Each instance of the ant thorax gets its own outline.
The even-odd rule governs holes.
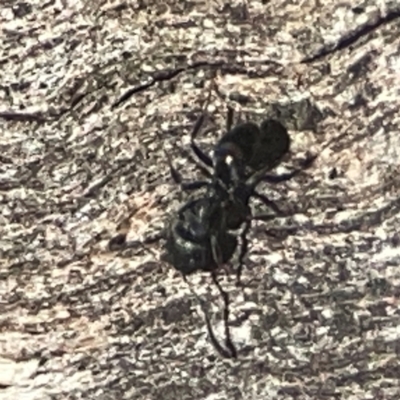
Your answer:
[[[213,153],[213,159],[215,174],[218,178],[228,186],[232,184],[240,181],[243,179],[244,175],[243,153],[239,147],[233,143],[229,142],[222,144],[214,149]]]

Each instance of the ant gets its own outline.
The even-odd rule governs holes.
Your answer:
[[[208,226],[207,219],[212,219],[213,224],[220,230],[230,231],[239,229],[241,225],[246,224],[241,236],[242,245],[237,272],[237,285],[240,285],[243,261],[247,248],[247,242],[246,235],[250,229],[251,220],[266,220],[273,219],[274,215],[253,216],[250,209],[249,202],[252,197],[259,199],[278,215],[285,215],[278,206],[264,195],[255,191],[258,184],[263,181],[278,183],[291,179],[302,170],[298,169],[280,176],[270,176],[265,173],[277,165],[288,152],[290,147],[290,138],[286,129],[280,122],[272,119],[266,119],[260,126],[251,122],[241,123],[232,128],[232,109],[228,109],[227,126],[227,131],[215,145],[212,158],[205,154],[195,143],[195,138],[203,123],[205,116],[204,112],[199,118],[191,134],[191,147],[193,151],[203,164],[199,166],[201,171],[209,180],[184,182],[183,178],[173,165],[168,154],[166,155],[172,178],[185,191],[190,191],[206,187],[206,196],[199,199],[189,201],[177,212],[176,223],[171,225],[169,239],[166,247],[174,260],[172,264],[179,270],[188,274],[200,270],[208,271],[214,268],[210,266],[210,257],[200,258],[193,253],[188,252],[188,241],[193,243],[204,234],[209,241],[214,228]],[[302,168],[307,167],[315,158],[306,161]],[[210,218],[206,210],[205,204],[209,204],[210,211]],[[212,168],[211,173],[206,167]]]
[[[253,220],[268,220],[284,214],[275,203],[256,191],[256,187],[263,181],[274,183],[282,182],[290,179],[302,170],[295,170],[282,176],[270,176],[265,174],[279,164],[290,148],[290,138],[286,128],[278,121],[271,119],[264,120],[260,126],[252,122],[241,123],[232,128],[233,120],[233,110],[228,108],[226,133],[222,136],[215,146],[211,157],[203,152],[194,141],[202,126],[206,115],[204,111],[198,119],[191,133],[191,149],[200,161],[199,167],[202,173],[208,179],[189,182],[185,182],[172,163],[170,157],[166,154],[172,178],[185,192],[205,188],[204,194],[188,200],[171,218],[166,230],[165,254],[161,258],[182,273],[184,280],[188,283],[187,276],[197,271],[206,271],[211,273],[212,279],[224,299],[225,350],[216,339],[202,301],[193,291],[199,302],[205,315],[208,333],[214,346],[224,358],[237,358],[237,352],[232,342],[229,329],[229,296],[222,288],[215,273],[232,258],[238,246],[237,236],[232,232],[244,225],[240,235],[241,243],[236,283],[240,286],[240,279],[248,246],[247,236]],[[251,197],[258,198],[276,213],[253,217],[249,204]],[[309,165],[315,157],[306,162],[305,167]]]

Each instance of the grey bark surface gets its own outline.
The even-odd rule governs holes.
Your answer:
[[[400,7],[396,1],[250,1],[246,2],[132,1],[82,1],[28,2],[4,0],[0,12],[0,390],[0,399],[209,399],[398,399],[400,370],[400,268],[400,167]],[[286,184],[263,185],[261,191],[277,201],[289,217],[253,224],[242,289],[235,287],[233,275],[219,277],[231,298],[232,335],[240,353],[237,361],[219,359],[208,340],[202,314],[188,287],[174,270],[160,261],[163,240],[156,240],[165,220],[183,199],[170,177],[163,149],[167,150],[188,180],[198,175],[189,154],[189,135],[204,102],[212,76],[226,100],[214,95],[208,109],[211,132],[199,134],[199,144],[208,152],[224,129],[228,102],[245,118],[259,120],[269,114],[281,119],[290,130],[292,145],[290,156],[277,171],[297,165],[308,151],[319,155],[312,167]],[[207,273],[189,278],[199,295],[207,300],[218,335],[222,337],[221,300]],[[109,249],[108,242],[123,230],[130,244],[126,249]]]

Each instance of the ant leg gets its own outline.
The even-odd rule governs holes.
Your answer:
[[[248,220],[247,220],[243,229],[240,235],[241,241],[241,247],[239,255],[239,264],[237,269],[236,278],[236,286],[240,286],[241,284],[241,276],[243,268],[244,262],[244,258],[248,250],[248,243],[247,234],[249,233],[251,226],[251,219],[250,219]]]
[[[302,168],[298,168],[289,173],[278,176],[266,175],[266,174],[271,168],[270,164],[255,173],[247,180],[246,184],[250,187],[255,188],[260,182],[265,181],[272,183],[278,183],[289,180],[311,166],[314,161],[317,157],[317,155],[309,155],[303,163]]]
[[[287,173],[280,175],[266,175],[260,180],[273,184],[280,183],[291,179],[304,170],[301,169],[296,169],[289,173]]]
[[[233,123],[234,109],[228,105],[227,116],[226,126],[227,132],[230,132],[231,128]]]
[[[225,332],[225,345],[229,350],[231,354],[231,358],[237,358],[237,352],[231,338],[229,326],[229,312],[230,314],[229,305],[229,298],[228,293],[224,291],[217,278],[215,270],[211,272],[213,282],[217,287],[223,299],[224,305],[224,311],[223,315]],[[222,263],[222,256],[218,245],[215,236],[211,236],[211,245],[213,257],[216,264],[219,267]]]
[[[255,215],[251,217],[251,220],[254,221],[269,221],[273,220],[277,218],[277,216],[272,214],[258,214],[260,215]]]
[[[226,128],[226,132],[228,132],[231,130],[233,123],[234,110],[228,103],[227,108]],[[214,80],[213,84],[215,93],[217,94],[219,98],[225,102],[226,102],[226,100],[227,96],[221,93],[218,86],[216,82]]]
[[[190,154],[189,156],[194,163],[195,163],[197,168],[201,171],[202,175],[210,179],[214,178],[213,177],[212,173],[200,162],[198,161]]]
[[[197,294],[192,287],[192,286],[187,279],[186,275],[182,275],[184,280],[187,284],[192,294],[196,299],[197,300],[204,315],[208,334],[209,334],[210,339],[214,347],[221,356],[225,358],[232,358],[232,354],[231,354],[225,349],[220,344],[215,336],[207,310],[203,301]]]
[[[217,278],[215,271],[211,272],[214,284],[216,285],[223,299],[224,303],[224,311],[223,315],[225,332],[225,339],[226,337],[225,343],[226,347],[230,350],[230,358],[237,358],[237,351],[234,345],[230,334],[229,323],[229,312],[230,314],[229,305],[229,298],[228,294],[224,291]]]
[[[260,180],[273,184],[283,182],[291,179],[306,169],[310,167],[317,157],[317,155],[309,155],[305,161],[304,161],[302,166],[301,168],[297,168],[292,171],[289,173],[278,175],[272,176],[274,175],[264,175],[264,177]]]
[[[252,195],[256,198],[260,200],[267,206],[273,210],[276,214],[283,216],[284,214],[283,212],[278,206],[275,202],[267,198],[266,196],[255,191],[254,191]]]
[[[170,173],[174,181],[177,185],[180,185],[181,189],[187,191],[195,190],[205,186],[209,185],[209,182],[205,181],[185,182],[183,182],[183,179],[181,175],[178,171],[173,165],[171,160],[168,154],[165,152],[170,171]]]
[[[209,167],[213,168],[213,163],[211,158],[202,151],[197,145],[195,141],[197,135],[200,129],[203,124],[205,116],[205,115],[204,111],[197,121],[192,131],[191,136],[191,146],[192,150],[201,162],[202,162]]]
[[[223,264],[222,256],[219,245],[218,245],[216,236],[215,235],[211,235],[210,242],[213,258],[217,266],[219,266],[222,264]]]
[[[198,120],[192,132],[191,137],[191,147],[193,151],[200,160],[207,166],[211,168],[214,166],[212,158],[207,155],[199,148],[195,142],[196,137],[204,121],[205,114],[204,111]],[[234,109],[228,105],[226,124],[227,133],[231,130],[233,122]],[[220,95],[217,89],[215,85],[215,89],[218,95]],[[211,96],[211,91],[209,97]],[[207,102],[209,102],[208,98]]]

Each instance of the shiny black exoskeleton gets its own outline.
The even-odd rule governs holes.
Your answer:
[[[236,236],[228,232],[227,217],[225,208],[226,202],[215,193],[208,192],[200,198],[191,200],[178,210],[177,214],[172,217],[168,231],[166,247],[168,254],[168,261],[178,270],[185,274],[190,274],[198,270],[212,271],[218,268],[217,260],[226,263],[230,260],[237,247],[237,240]]]
[[[238,246],[237,235],[233,232],[243,226],[240,236],[241,242],[237,272],[237,283],[239,283],[245,255],[248,247],[247,234],[254,219],[266,220],[282,213],[275,203],[255,190],[260,181],[280,182],[289,179],[300,171],[295,171],[287,175],[270,177],[265,174],[277,165],[289,150],[290,139],[286,128],[276,120],[267,119],[260,126],[251,122],[242,123],[232,128],[232,112],[227,117],[227,132],[217,143],[210,158],[195,144],[195,138],[203,123],[205,117],[204,113],[198,120],[191,134],[191,148],[201,162],[200,169],[208,180],[184,182],[179,172],[174,168],[167,154],[167,157],[173,179],[185,192],[203,188],[203,192],[196,197],[189,199],[170,219],[166,232],[166,242],[164,259],[182,273],[184,277],[197,271],[209,271],[225,302],[225,310],[224,315],[227,351],[218,343],[213,335],[208,317],[205,312],[208,330],[213,344],[224,357],[236,357],[236,350],[230,338],[228,325],[229,309],[228,295],[221,287],[216,276],[217,269],[231,259]],[[265,216],[253,217],[249,204],[251,197],[258,198],[276,213]]]
[[[166,249],[169,261],[173,266],[184,274],[189,274],[197,270],[210,271],[216,268],[217,260],[211,257],[217,250],[212,247],[220,247],[224,249],[218,251],[221,255],[220,259],[224,264],[231,258],[237,246],[236,236],[228,232],[240,228],[242,224],[246,224],[241,236],[242,247],[239,259],[240,264],[236,274],[239,283],[244,254],[247,248],[246,234],[250,228],[252,217],[249,203],[251,196],[260,199],[277,214],[282,214],[277,205],[266,197],[256,191],[256,186],[263,180],[271,180],[265,173],[276,166],[289,149],[290,141],[287,131],[278,121],[266,120],[260,126],[251,122],[241,123],[230,130],[232,118],[228,115],[228,130],[217,143],[211,157],[202,152],[195,142],[195,138],[204,120],[203,114],[194,127],[191,137],[191,146],[194,152],[202,162],[201,170],[208,179],[203,181],[185,182],[173,166],[167,155],[172,177],[186,191],[205,188],[205,193],[196,199],[192,199],[181,208],[172,218],[168,229]],[[273,177],[272,181],[277,182],[289,179],[293,174],[281,177]],[[262,216],[263,221],[269,217]]]

